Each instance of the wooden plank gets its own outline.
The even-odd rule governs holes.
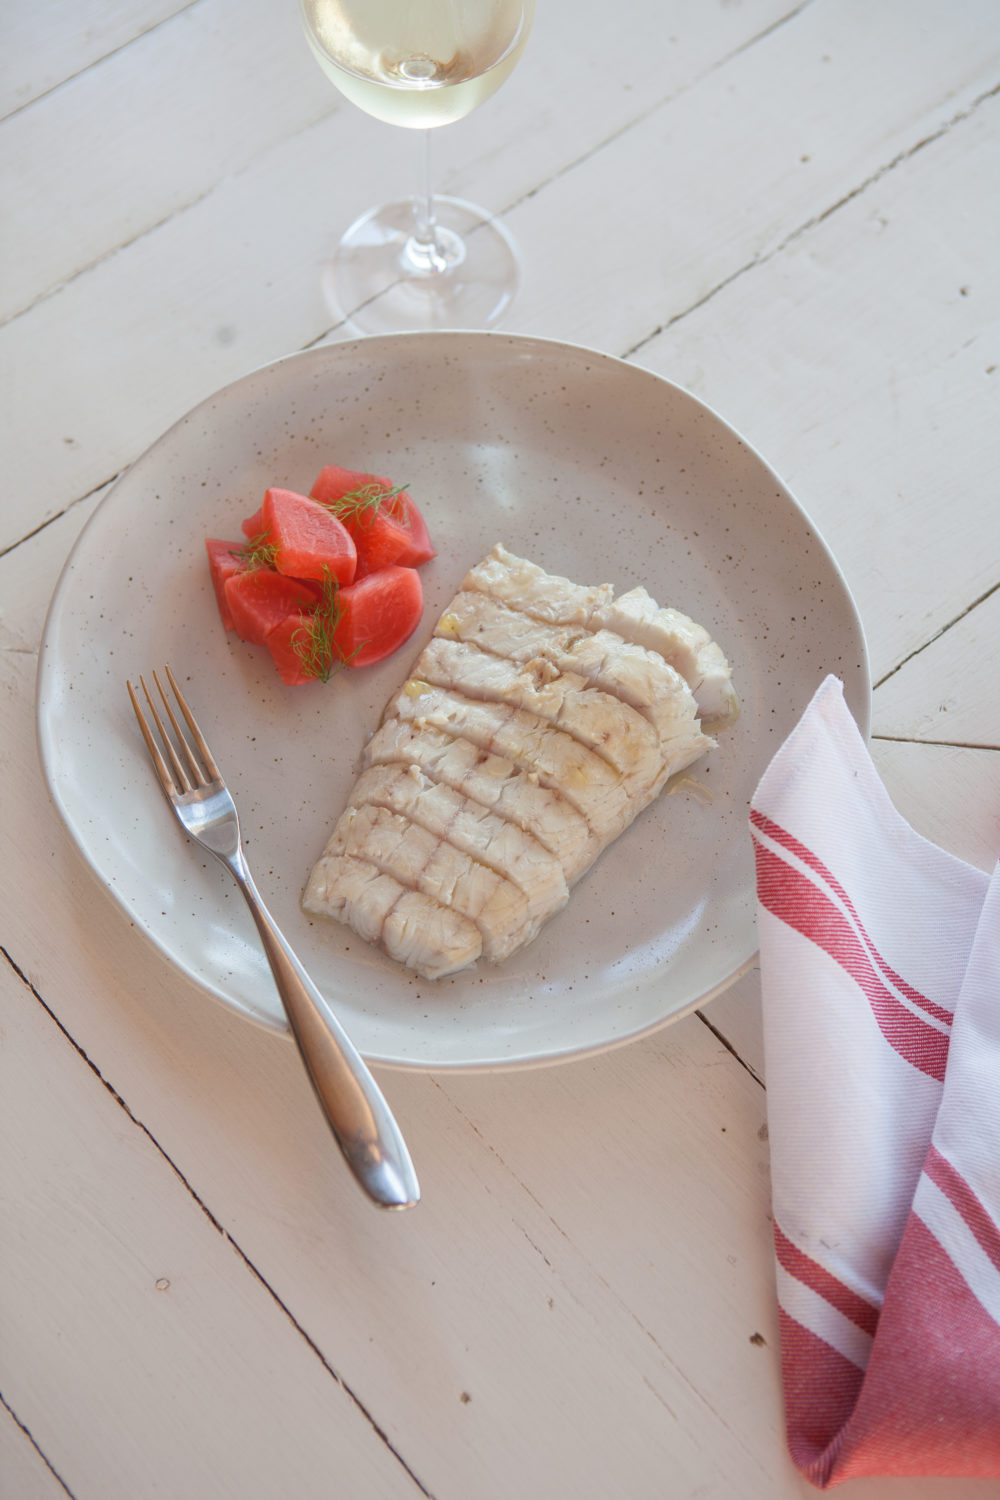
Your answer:
[[[1000,748],[1000,704],[984,688],[984,673],[991,670],[1000,623],[1000,592],[993,592],[974,608],[959,618],[883,683],[877,695],[875,732],[888,737]],[[1000,524],[996,516],[995,497],[985,489],[978,503],[982,521],[981,547],[1000,565]]]
[[[767,1258],[757,1256],[766,1199],[762,1175],[736,1169],[747,1214],[729,1212],[687,1136],[712,1127],[682,1084],[689,1065],[704,1071],[711,1053],[670,1045],[673,1097],[650,1144],[672,1139],[681,1116],[688,1122],[664,1163],[658,1194],[632,1212],[638,1250],[666,1247],[645,1274],[668,1285],[652,1328],[637,1320],[623,1291],[635,1264],[615,1267],[603,1217],[577,1181],[567,1182],[562,1200],[539,1204],[492,1148],[426,1079],[391,1081],[421,1165],[425,1199],[413,1216],[391,1220],[372,1209],[342,1177],[305,1093],[288,1087],[290,1050],[257,1033],[229,1037],[230,1066],[191,1010],[186,1041],[198,1051],[195,1079],[181,1049],[157,1061],[133,1025],[165,1029],[160,1006],[175,998],[146,965],[147,1020],[117,1010],[94,1031],[54,977],[42,980],[155,1136],[284,1305],[432,1493],[499,1497],[522,1492],[659,1496],[665,1464],[686,1488],[771,1497],[777,1474],[767,1451],[748,1457],[741,1433],[773,1430],[777,1406],[774,1337],[761,1283],[755,1327],[744,1329],[754,1274],[766,1278]],[[21,1221],[53,1248],[32,1270],[12,1265],[28,1304],[48,1310],[7,1342],[10,1379],[49,1460],[81,1489],[80,1452],[129,1450],[104,1477],[105,1492],[147,1494],[135,1469],[142,1453],[179,1487],[196,1479],[172,1452],[182,1423],[200,1462],[220,1462],[219,1442],[247,1441],[250,1453],[227,1467],[228,1495],[277,1493],[274,1466],[254,1480],[248,1426],[254,1422],[279,1463],[288,1459],[273,1427],[288,1416],[273,1393],[287,1379],[300,1392],[301,1416],[289,1438],[313,1449],[334,1419],[305,1398],[303,1372],[284,1369],[278,1340],[261,1330],[261,1313],[239,1299],[232,1315],[204,1245],[186,1250],[177,1195],[149,1183],[145,1137],[138,1163],[118,1141],[111,1160],[97,1150],[89,1115],[60,1076],[60,1117],[81,1142],[79,1155],[42,1128],[48,1105],[24,1119],[41,1144],[25,1164],[29,1181],[48,1188],[43,1145],[57,1149],[74,1186],[60,1185],[66,1218]],[[677,1197],[694,1192],[698,1213],[729,1227],[718,1252],[744,1257],[723,1285],[681,1282],[700,1235],[686,1235],[681,1265],[670,1248]],[[237,1362],[246,1375],[219,1391],[205,1427],[182,1397],[179,1410],[162,1400],[163,1371],[201,1400],[197,1361],[210,1361],[214,1379]],[[707,1442],[707,1417],[735,1383],[732,1363],[754,1372],[732,1439]],[[156,1323],[156,1282],[167,1279],[180,1295],[183,1325]],[[525,1123],[550,1090],[540,1075],[524,1075],[517,1087]],[[89,1387],[78,1365],[53,1358],[61,1329],[93,1363]],[[571,1154],[585,1163],[588,1136],[558,1144],[552,1100],[550,1162]],[[559,1217],[575,1202],[591,1224],[589,1233],[568,1238]],[[706,1345],[693,1385],[686,1345],[694,1327]],[[69,1236],[74,1204],[83,1199],[98,1223]],[[604,1113],[620,1115],[620,1080],[604,1092]],[[30,1078],[48,1083],[32,1052],[20,1058]],[[303,1459],[287,1476],[313,1494]],[[254,1386],[274,1405],[270,1418],[254,1398]],[[134,1198],[137,1221],[115,1207]],[[350,1436],[334,1430],[327,1441],[347,1446]],[[155,1208],[148,1243],[139,1231]],[[87,1286],[87,1315],[78,1309],[82,1284]],[[228,1422],[230,1401],[247,1415]],[[242,1081],[230,1070],[251,1063]]]
[[[481,203],[496,214],[550,186],[660,107],[705,84],[713,74],[797,15],[803,0],[752,0],[720,7],[706,27],[701,0],[677,0],[666,11],[660,0],[630,0],[626,22],[615,7],[589,5],[585,12],[571,11],[571,25],[579,28],[575,41],[567,37],[567,13],[559,4],[538,4],[531,38],[521,62],[495,102],[475,111],[455,128],[436,133],[432,149],[440,190]],[[595,237],[594,227],[602,218],[601,206],[592,201],[595,211],[573,262],[589,264],[595,253],[603,255],[604,224]],[[413,182],[403,177],[403,190],[412,191]],[[367,200],[358,201],[358,213],[370,205]]]
[[[0,163],[0,196],[5,203],[3,252],[6,269],[0,301],[0,318],[10,318],[118,246],[126,244],[203,195],[228,174],[242,170],[280,134],[291,134],[337,107],[339,97],[309,60],[295,6],[268,5],[264,0],[213,0],[188,7],[4,123],[4,151]],[[33,225],[29,252],[25,253],[24,224]],[[228,240],[229,256],[239,254],[239,239]]]
[[[309,343],[328,320],[319,287],[324,245],[330,242],[330,207],[324,196],[322,209],[314,186],[330,168],[333,122],[326,120],[270,153],[251,173],[230,177],[211,194],[110,259],[103,260],[0,330],[0,392],[12,436],[9,499],[0,518],[0,550],[109,480],[197,402],[256,367]],[[346,165],[341,179],[359,190],[381,162],[373,153]],[[43,350],[59,350],[58,360],[42,354]]]
[[[3,1342],[0,1361],[3,1395],[71,1493],[135,1496],[209,1493],[219,1496],[327,1495],[332,1471],[347,1493],[413,1498],[420,1488],[359,1405],[247,1265],[113,1091],[74,1048],[6,961],[0,972],[4,1040],[0,1108],[6,1150],[0,1163]]]
[[[30,1436],[19,1422],[4,1406],[0,1405],[0,1476],[5,1492],[14,1500],[66,1500],[68,1490],[47,1463]]]
[[[1000,287],[993,272],[996,239],[991,202],[970,184],[991,181],[1000,173],[1000,97],[994,96],[912,153],[771,258],[734,281],[640,350],[636,359],[700,395],[751,440],[788,483],[829,543],[853,591],[866,629],[876,682],[994,586],[1000,576],[1000,513],[991,498],[1000,457],[1000,426],[996,419]],[[876,301],[865,288],[883,288]]]
[[[957,9],[955,30],[933,0],[887,4],[865,11],[863,25],[856,5],[819,2],[801,11],[683,94],[652,111],[627,134],[616,137],[507,216],[524,249],[527,279],[514,314],[517,326],[623,352],[758,265],[845,202],[994,89],[1000,69],[1000,39],[992,6],[984,0]],[[837,120],[836,149],[830,147],[829,121]]]
[[[919,834],[985,872],[992,872],[998,858],[1000,818],[1000,759],[996,751],[883,740],[873,741],[873,758],[896,807]]]
[[[194,0],[85,0],[46,0],[43,15],[34,0],[6,0],[0,20],[0,119],[61,84],[155,26]]]
[[[719,996],[698,1011],[698,1018],[722,1039],[757,1080],[765,1081],[765,1059],[763,1037],[760,969],[755,966]]]

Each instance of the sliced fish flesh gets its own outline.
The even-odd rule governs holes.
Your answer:
[[[330,851],[317,863],[310,881],[311,909],[342,921],[367,942],[382,947],[391,958],[428,978],[437,978],[474,963],[482,954],[482,940],[477,926],[467,918],[420,891],[409,889],[368,861]]]
[[[485,750],[470,740],[454,736],[441,728],[391,717],[384,721],[363,752],[365,765],[400,763],[418,766],[438,782],[462,791],[466,796],[529,832],[558,860],[568,885],[572,883],[594,859],[593,835],[587,821],[560,790],[546,786],[507,757]]]
[[[707,630],[676,609],[662,608],[640,587],[616,598],[611,585],[584,586],[550,573],[499,545],[469,572],[364,750],[362,772],[305,889],[302,903],[308,912],[333,917],[422,977],[438,979],[482,960],[498,964],[525,945],[568,900],[571,887],[675,775],[715,746],[702,722],[721,727],[735,719],[738,705],[727,660]]]

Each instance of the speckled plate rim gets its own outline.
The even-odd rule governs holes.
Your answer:
[[[43,770],[53,802],[86,863],[135,924],[180,971],[245,1018],[285,1031],[269,974],[229,877],[202,868],[176,832],[153,784],[124,699],[124,678],[166,659],[183,664],[201,718],[209,695],[211,736],[247,823],[258,818],[248,852],[269,905],[367,1059],[388,1066],[464,1071],[555,1063],[624,1045],[710,1001],[749,968],[756,957],[755,898],[746,809],[754,785],[824,675],[837,673],[863,734],[869,732],[871,688],[863,629],[844,577],[804,511],[763,458],[711,408],[660,375],[579,345],[501,333],[418,333],[331,344],[263,366],[211,396],[174,424],[116,482],[79,536],[54,592],[43,635],[37,686],[37,734]],[[663,797],[601,859],[539,939],[500,971],[454,978],[445,989],[400,980],[396,965],[344,941],[342,929],[305,920],[296,897],[356,769],[356,755],[412,655],[339,681],[329,702],[277,684],[262,657],[218,630],[208,578],[189,567],[206,534],[232,535],[269,482],[307,488],[314,471],[327,460],[391,472],[425,502],[440,556],[424,571],[427,611],[412,656],[470,564],[496,540],[582,582],[644,583],[659,597],[705,619],[732,657],[744,714],[710,758],[711,793]],[[283,815],[260,768],[292,722],[298,748],[318,763],[332,724],[357,726],[320,802],[312,780],[302,806]],[[625,917],[610,910],[607,892],[633,890]],[[293,757],[287,768],[295,786],[308,780]]]

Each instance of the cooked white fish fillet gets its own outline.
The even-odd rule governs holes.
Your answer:
[[[550,625],[476,590],[461,590],[438,622],[434,635],[470,643],[515,662],[548,661],[561,671],[580,674],[590,686],[603,688],[650,720],[661,739],[673,736],[678,718],[678,700],[690,691],[684,677],[657,651],[624,639],[610,629]]]
[[[601,757],[626,778],[637,777],[643,785],[660,769],[659,739],[653,726],[628,704],[601,689],[590,687],[580,674],[561,670],[547,658],[536,657],[526,663],[514,662],[463,642],[434,638],[413,665],[413,679],[479,699],[520,709],[565,733]]]
[[[390,957],[429,978],[439,977],[474,963],[483,950],[479,929],[469,919],[422,892],[407,888],[366,860],[328,852],[316,866],[311,881],[313,909],[338,918],[369,943],[381,946]]]
[[[536,934],[540,919],[532,917],[529,900],[520,887],[439,836],[386,808],[364,803],[350,806],[340,820],[323,856],[340,855],[366,860],[407,888],[419,891],[472,921],[480,931],[483,956],[497,963]]]
[[[595,858],[594,837],[586,820],[559,790],[542,786],[539,781],[508,758],[482,749],[470,740],[449,734],[444,729],[391,717],[384,721],[363,752],[365,765],[400,763],[418,766],[437,782],[450,786],[519,827],[530,832],[558,861],[568,884],[572,883]]]
[[[437,782],[415,765],[377,764],[363,772],[350,798],[353,806],[368,804],[393,811],[454,846],[518,886],[527,898],[529,916],[549,915],[567,901],[568,889],[560,863],[530,832],[492,812],[446,784]]]
[[[614,592],[612,585],[581,586],[566,578],[547,573],[537,565],[511,553],[499,543],[488,556],[470,570],[463,584],[463,589],[480,591],[537,619],[556,624],[588,625],[594,610],[613,602]]]
[[[729,723],[735,718],[738,704],[726,658],[707,630],[676,609],[659,607],[643,587],[638,587],[607,604],[602,603],[593,614],[592,620],[617,633],[626,641],[643,646],[660,655],[680,673],[689,684],[703,720],[715,725]]]
[[[635,814],[623,773],[568,733],[553,728],[547,721],[508,704],[479,700],[411,678],[386,710],[421,727],[439,728],[467,739],[483,750],[504,756],[544,786],[556,789],[582,814],[590,829],[605,841],[618,835]]]
[[[738,707],[728,663],[708,631],[677,610],[662,608],[641,587],[615,598],[612,585],[580,586],[498,546],[468,574],[364,751],[364,770],[306,886],[304,909],[337,919],[423,977],[441,978],[482,958],[497,964],[525,945],[566,902],[572,885],[658,794],[667,780],[714,746],[700,720],[730,722]]]
[[[539,566],[516,556],[498,544],[489,556],[468,572],[463,588],[480,591],[534,618],[559,624],[579,624],[594,630],[606,627],[625,641],[657,652],[680,673],[694,693],[701,714],[706,721],[728,723],[735,719],[738,703],[725,656],[706,630],[676,609],[659,607],[642,586],[616,598],[610,584],[588,589],[545,573]]]

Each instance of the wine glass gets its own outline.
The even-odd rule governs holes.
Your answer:
[[[382,121],[422,130],[422,184],[416,196],[369,210],[346,231],[323,278],[328,300],[363,333],[433,328],[487,328],[497,323],[508,309],[521,276],[517,251],[510,234],[484,210],[458,199],[434,195],[431,183],[430,130],[458,120],[489,97],[508,77],[524,49],[533,18],[535,0],[299,0],[310,48],[326,73],[349,100]]]

